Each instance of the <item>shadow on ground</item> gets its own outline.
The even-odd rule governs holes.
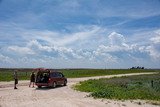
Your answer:
[[[59,85],[54,88],[52,87],[44,87],[46,86],[39,88],[38,87],[34,90],[48,90],[60,88],[65,87],[66,86]]]

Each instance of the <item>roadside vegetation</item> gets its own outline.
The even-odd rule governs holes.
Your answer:
[[[61,72],[68,78],[75,78],[86,77],[97,76],[112,75],[120,74],[135,73],[151,72],[160,72],[160,70],[144,69],[60,69]],[[14,69],[2,69],[1,67],[0,72],[0,81],[13,81],[13,75]],[[19,80],[25,80],[29,79],[30,74],[33,69],[16,69],[18,70],[18,74]]]
[[[74,89],[85,92],[89,92],[91,94],[88,96],[91,96],[95,98],[99,98],[114,99],[122,100],[133,99],[138,99],[147,100],[156,101],[160,102],[160,73],[156,74],[142,75],[136,76],[120,77],[116,77],[107,79],[105,78],[106,79],[89,80],[81,82],[73,87],[76,88]]]

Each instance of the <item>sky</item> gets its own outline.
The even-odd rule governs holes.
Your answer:
[[[0,0],[0,67],[8,68],[37,68],[41,67],[50,68],[108,68],[130,68],[133,66],[142,66],[146,68],[160,68],[160,0]]]

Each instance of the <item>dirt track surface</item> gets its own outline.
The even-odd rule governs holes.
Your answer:
[[[47,88],[45,87],[40,89],[36,88],[29,88],[28,85],[29,84],[28,81],[20,81],[18,87],[17,91],[13,89],[13,82],[0,82],[0,107],[160,107],[160,106],[156,106],[154,105],[148,104],[144,101],[118,101],[103,99],[94,99],[90,97],[86,97],[87,94],[88,96],[88,93],[80,92],[76,91],[71,88],[72,86],[80,81],[88,80],[89,79],[108,78],[116,76],[127,76],[131,75],[150,74],[148,73],[136,73],[132,74],[124,74],[118,75],[104,76],[92,77],[80,78],[68,79],[68,85],[64,87],[51,88]]]

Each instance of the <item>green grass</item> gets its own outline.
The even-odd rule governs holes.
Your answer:
[[[12,69],[1,69],[0,72],[0,81],[13,81],[13,76],[14,70]],[[18,79],[21,80],[28,80],[30,78],[31,70],[26,69],[24,70],[19,70],[18,73]]]
[[[86,77],[97,76],[112,75],[120,74],[135,73],[150,72],[160,72],[160,70],[143,69],[106,69],[108,70],[100,69],[80,69],[74,70],[75,69],[71,70],[61,70],[66,77],[71,78]]]
[[[95,98],[101,98],[114,99],[118,99],[120,100],[125,99],[123,100],[130,99],[136,99],[151,100],[160,101],[160,73],[158,74],[143,75],[135,76],[123,77],[119,77],[107,79],[89,80],[88,81],[80,82],[80,84],[75,85],[75,89],[81,91],[86,92],[90,92],[90,96],[94,97]],[[152,83],[153,80],[153,85]]]
[[[133,73],[148,72],[160,72],[160,70],[152,70],[150,69],[146,70],[148,69],[143,70],[133,69],[135,70],[125,69],[110,69],[106,70],[102,69],[67,69],[69,70],[65,69],[60,69],[61,72],[68,78],[74,78],[85,77],[98,76],[111,75],[120,74]],[[0,69],[0,81],[13,81],[13,73],[14,69]],[[25,80],[29,79],[30,74],[32,70],[33,69],[17,69],[19,70],[18,72],[19,80]]]

